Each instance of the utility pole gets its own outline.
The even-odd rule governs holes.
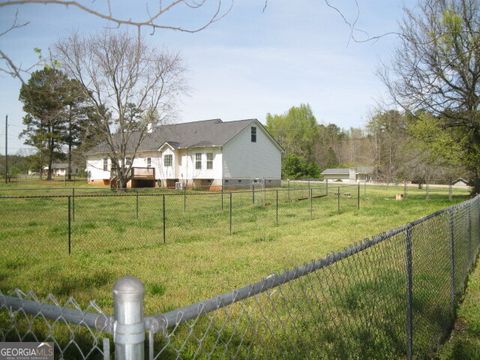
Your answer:
[[[8,183],[8,115],[6,115],[5,122],[5,183]]]

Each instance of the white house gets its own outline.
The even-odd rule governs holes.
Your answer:
[[[213,190],[220,189],[223,185],[243,187],[249,186],[251,182],[266,179],[267,185],[279,185],[281,177],[281,162],[282,148],[272,137],[258,120],[254,119],[224,122],[220,119],[157,126],[145,137],[138,149],[132,165],[132,174],[128,186],[134,187],[149,186],[175,187],[176,182],[188,187],[208,187]],[[112,181],[111,164],[106,144],[100,144],[87,153],[87,170],[90,184],[108,184]]]
[[[68,163],[53,163],[52,166],[52,172],[53,176],[66,176],[68,173]],[[71,175],[76,175],[78,174],[80,169],[78,165],[77,165],[73,163],[71,165]],[[44,166],[43,169],[44,173],[48,172],[48,166]]]
[[[326,180],[330,180],[342,182],[355,182],[359,180],[364,181],[370,181],[373,171],[373,167],[358,167],[356,168],[343,168],[325,169],[321,174]]]

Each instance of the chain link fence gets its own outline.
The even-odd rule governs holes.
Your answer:
[[[83,309],[72,297],[65,302],[59,302],[54,296],[50,295],[45,298],[38,298],[33,292],[25,293],[18,290],[10,294],[0,293],[0,342],[53,342],[55,358],[66,359],[110,359],[110,346],[113,320],[108,316],[93,302]]]
[[[19,341],[54,341],[60,358],[73,359],[108,358],[111,341],[118,359],[128,358],[127,354],[135,354],[136,358],[162,359],[279,358],[431,358],[451,331],[459,303],[465,288],[467,277],[475,262],[480,244],[480,196],[440,211],[352,246],[344,250],[278,274],[272,274],[260,281],[201,302],[165,313],[143,317],[143,287],[139,281],[131,278],[119,280],[114,288],[115,316],[107,316],[93,303],[84,310],[72,299],[61,305],[52,296],[40,302],[33,294],[16,293],[12,296],[0,294],[0,340]],[[133,201],[128,196],[115,201]],[[218,198],[212,197],[211,201],[218,205]],[[151,207],[157,209],[158,198]]]
[[[240,235],[257,237],[259,241],[275,238],[277,227],[321,218],[329,208],[329,215],[335,215],[340,212],[357,210],[360,203],[359,192],[356,186],[345,187],[339,197],[332,190],[327,197],[327,187],[318,185],[309,187],[273,189],[251,185],[251,189],[233,192],[195,192],[179,191],[171,193],[145,192],[137,191],[92,193],[74,190],[64,195],[39,196],[35,195],[21,196],[0,196],[0,238],[4,244],[6,253],[0,262],[15,262],[20,258],[26,257],[43,259],[81,253],[100,252],[111,252],[154,247],[166,243],[185,243],[205,240],[217,236]]]

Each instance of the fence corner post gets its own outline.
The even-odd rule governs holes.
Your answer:
[[[144,354],[145,330],[144,323],[144,294],[145,290],[143,284],[138,278],[127,276],[117,280],[113,288],[114,312],[114,328],[113,335],[115,346],[115,360],[125,360],[144,359]]]

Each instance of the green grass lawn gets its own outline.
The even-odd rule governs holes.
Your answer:
[[[444,345],[439,354],[439,359],[453,359],[457,360],[464,359],[480,359],[480,268],[477,266],[476,270],[471,274],[468,281],[467,288],[463,301],[458,310],[458,317],[456,321],[455,327],[451,337],[448,342]]]
[[[395,201],[393,195],[403,191],[403,187],[373,187],[361,188],[361,210],[357,210],[356,187],[341,189],[339,214],[335,187],[329,186],[329,197],[315,197],[324,193],[326,189],[314,189],[312,203],[308,198],[308,190],[304,188],[279,191],[278,226],[276,207],[276,191],[255,192],[255,205],[252,192],[234,193],[232,200],[232,235],[230,235],[229,196],[224,193],[222,210],[222,196],[219,192],[207,195],[187,194],[184,212],[184,195],[166,196],[166,244],[163,238],[163,223],[162,196],[138,196],[138,216],[135,196],[101,197],[75,197],[75,219],[72,223],[71,247],[72,255],[68,256],[68,198],[26,199],[0,199],[0,239],[3,254],[0,260],[0,289],[5,292],[15,288],[34,291],[41,296],[51,293],[61,298],[72,296],[83,305],[94,298],[106,311],[111,310],[111,289],[116,278],[127,274],[139,277],[146,283],[146,313],[157,313],[173,309],[256,281],[269,274],[283,270],[339,250],[367,237],[405,223],[449,205],[447,189],[431,189],[430,199],[426,200],[424,190],[409,189],[407,200]],[[454,203],[466,199],[466,193],[456,191]]]
[[[5,293],[13,289],[32,290],[41,298],[51,293],[62,301],[71,296],[84,307],[93,298],[107,314],[112,312],[111,290],[116,279],[127,274],[139,277],[146,285],[145,311],[148,315],[164,312],[217,295],[259,280],[269,275],[333,253],[371,236],[403,224],[467,198],[466,191],[455,191],[452,202],[448,201],[448,189],[431,188],[428,197],[425,189],[409,188],[406,200],[396,201],[394,195],[403,192],[403,186],[338,187],[330,184],[328,190],[323,186],[310,190],[306,185],[294,187],[290,183],[290,189],[220,193],[178,192],[151,190],[117,196],[76,196],[71,199],[71,255],[68,255],[68,197],[0,199],[0,290]],[[155,335],[155,349],[165,349],[162,358],[175,358],[180,347],[182,359],[213,354],[213,358],[287,357],[296,358],[398,358],[405,354],[405,310],[406,306],[405,233],[401,234],[320,270],[192,321],[170,331],[168,346],[164,335]],[[441,216],[415,228],[413,257],[415,352],[419,357],[429,357],[437,349],[451,322],[449,262],[448,217]],[[112,194],[109,189],[75,188],[75,195]],[[0,194],[17,191],[29,196],[40,190],[15,190],[0,186]],[[50,186],[49,194],[71,195],[71,189],[63,192]],[[78,338],[88,350],[91,340],[87,334]],[[68,342],[68,334],[60,325],[57,336]],[[47,332],[44,322],[38,318],[39,331]],[[9,321],[0,316],[0,325]],[[462,216],[459,224],[464,224],[466,216]],[[479,232],[476,224],[471,233]],[[361,196],[358,210],[358,191]],[[203,339],[200,348],[197,339]]]

